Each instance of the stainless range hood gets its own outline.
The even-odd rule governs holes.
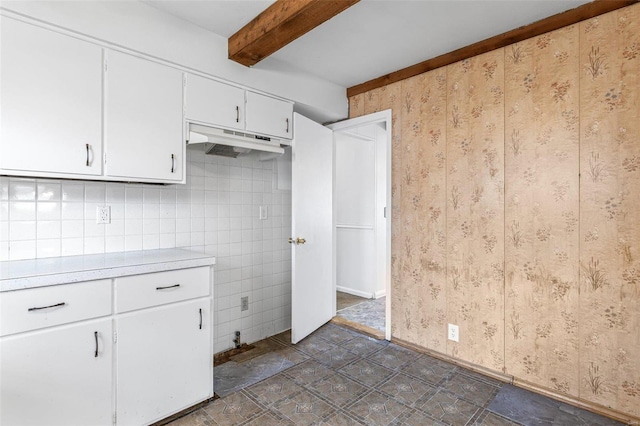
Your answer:
[[[205,153],[211,155],[217,155],[235,158],[241,154],[247,154],[253,151],[267,152],[274,154],[283,154],[284,150],[279,139],[261,136],[243,132],[221,129],[195,124],[189,124],[189,138],[187,142],[187,147],[191,148],[198,147],[203,147]]]

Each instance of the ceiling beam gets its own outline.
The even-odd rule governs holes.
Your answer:
[[[228,41],[229,59],[246,66],[252,66],[306,33],[355,4],[360,0],[278,0],[237,32],[230,37]]]
[[[637,3],[640,0],[596,0],[575,8],[495,36],[408,67],[354,86],[347,89],[347,96],[350,97],[406,79],[469,58],[500,48],[571,25],[575,24],[581,21]]]

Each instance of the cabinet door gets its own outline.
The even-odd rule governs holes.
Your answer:
[[[293,105],[291,103],[252,92],[246,92],[246,130],[253,132],[286,139],[291,139],[293,135],[292,124]]]
[[[102,49],[98,46],[9,18],[0,16],[0,168],[8,174],[39,176],[57,176],[61,174],[86,175],[101,175],[102,168]]]
[[[109,318],[70,326],[65,326],[0,339],[0,424],[5,425],[112,425],[112,322]],[[96,343],[98,349],[96,357]]]
[[[117,180],[127,180],[167,182],[183,181],[184,171],[183,108],[183,80],[182,71],[133,56],[114,51],[108,51],[108,58],[106,90],[105,125],[106,175]]]
[[[185,111],[186,119],[190,121],[233,129],[244,130],[244,117],[245,91],[239,88],[194,75],[187,74],[187,78]]]
[[[213,387],[210,310],[210,298],[140,311],[120,316],[117,320],[117,418],[119,424],[130,425],[148,424],[161,419],[213,396]]]

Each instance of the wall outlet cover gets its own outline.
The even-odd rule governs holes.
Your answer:
[[[96,209],[97,220],[96,224],[109,224],[111,221],[110,210],[110,206],[98,206]]]
[[[459,326],[452,324],[448,324],[448,339],[457,342],[459,342]]]
[[[248,296],[243,296],[245,297],[241,297],[241,311],[245,311],[249,309],[249,303]]]

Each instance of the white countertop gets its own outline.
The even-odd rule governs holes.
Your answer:
[[[215,257],[207,254],[183,249],[163,249],[157,250],[137,251],[62,257],[0,262],[0,292],[93,280],[113,278],[123,276],[202,266],[209,266],[215,264]]]

